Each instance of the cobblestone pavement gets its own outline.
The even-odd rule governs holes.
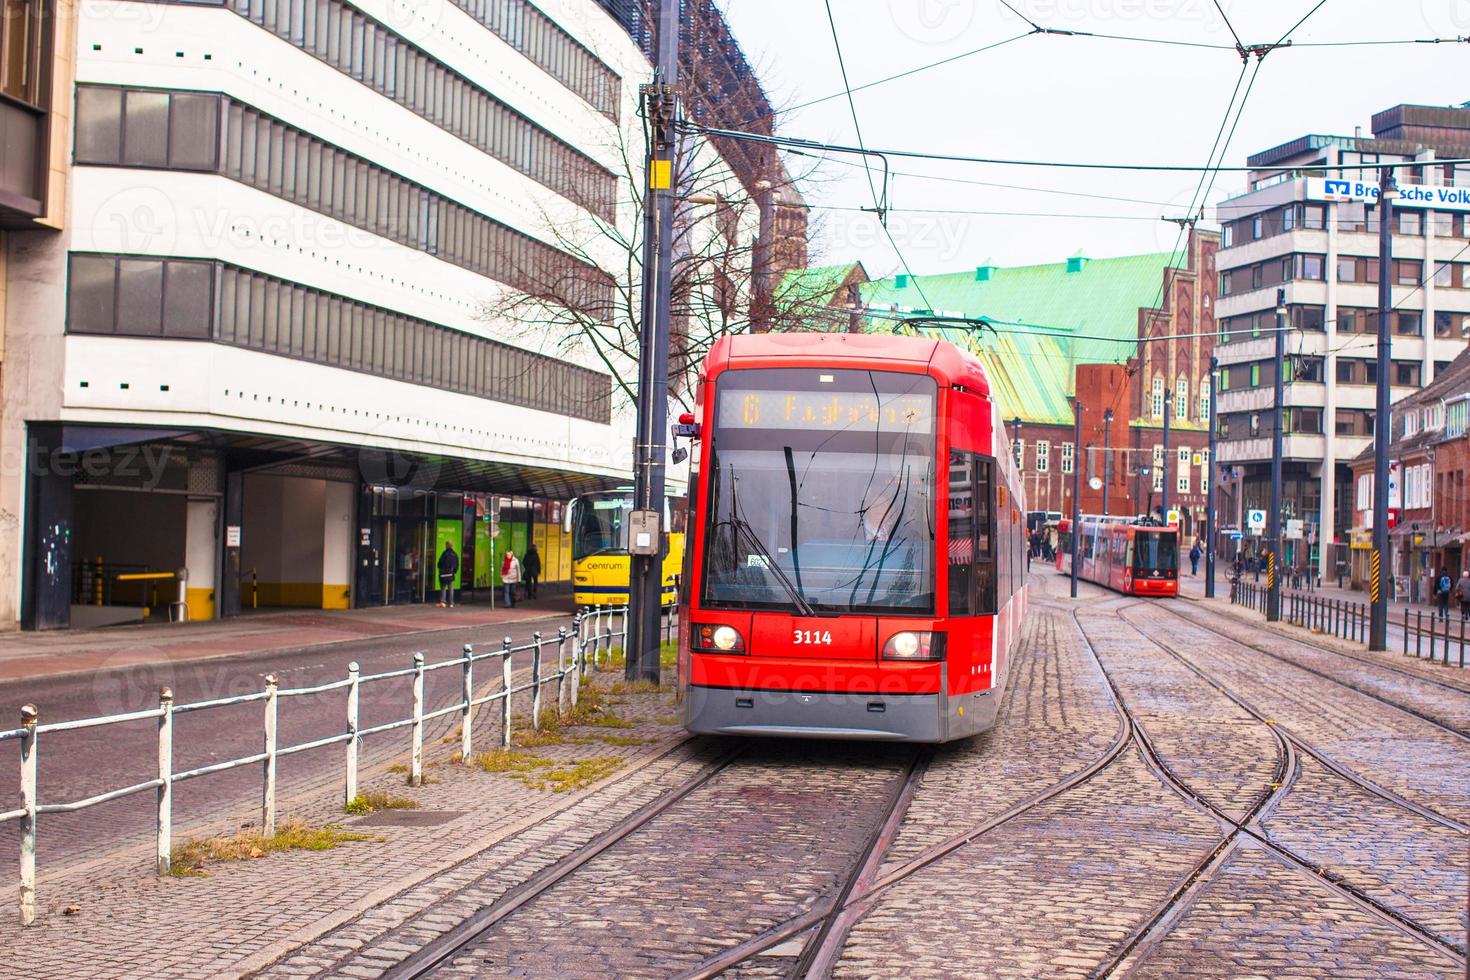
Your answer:
[[[875,881],[854,891],[833,974],[842,977],[1464,977],[1467,821],[1470,817],[1470,740],[1384,702],[1404,703],[1456,728],[1470,696],[1413,671],[1345,656],[1315,637],[1287,638],[1207,603],[1144,602],[1081,583],[1074,602],[1065,579],[1044,570],[1032,576],[1033,600],[995,730],[969,742],[920,753],[906,746],[686,739],[676,727],[670,695],[600,684],[613,715],[518,751],[611,777],[562,793],[449,762],[450,745],[435,742],[434,784],[408,791],[385,775],[368,787],[410,793],[426,826],[344,819],[334,795],[298,799],[292,813],[316,824],[339,820],[374,837],[322,853],[294,853],[216,867],[208,878],[161,880],[130,869],[44,882],[47,908],[39,927],[23,931],[0,918],[0,976],[375,977],[522,893],[533,895],[434,971],[444,976],[674,976],[769,930],[775,944],[725,972],[728,977],[790,976],[813,931],[775,930],[839,892],[886,816],[911,758],[926,758]],[[591,857],[544,891],[527,888],[587,854],[627,819],[661,808],[644,826]],[[1232,824],[1269,796],[1271,803],[1239,832]]]
[[[1462,824],[1470,820],[1470,766],[1466,765],[1470,739],[1398,710],[1348,687],[1229,641],[1164,609],[1140,605],[1126,615],[1151,635],[1163,636],[1185,657],[1310,746],[1376,784]]]
[[[1244,845],[1211,877],[1186,917],[1143,956],[1130,976],[1141,978],[1270,978],[1301,977],[1348,978],[1458,978],[1464,976],[1464,965],[1387,925],[1328,892],[1258,848]]]

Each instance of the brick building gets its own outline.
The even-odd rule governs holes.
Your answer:
[[[860,286],[867,311],[956,315],[992,320],[996,329],[975,335],[975,349],[985,364],[1020,458],[1031,509],[1070,512],[1073,467],[1082,466],[1081,511],[1101,514],[1105,486],[1109,514],[1139,514],[1165,503],[1179,510],[1186,535],[1203,519],[1206,488],[1210,359],[1213,348],[1216,234],[1192,231],[1183,252],[1096,259],[1078,255],[1059,263],[1011,268],[984,266],[961,273],[876,280]],[[1082,404],[1080,448],[1074,442],[1074,395]],[[1164,436],[1166,411],[1169,431],[1167,457]],[[874,320],[872,329],[887,329],[887,322]]]
[[[1466,495],[1466,476],[1470,469],[1470,351],[1462,352],[1432,383],[1395,404],[1391,421],[1389,507],[1391,525],[1389,554],[1396,595],[1408,594],[1417,601],[1428,596],[1428,580],[1439,567],[1448,569],[1453,579],[1466,564],[1465,532],[1470,529],[1470,502]],[[1353,524],[1350,531],[1350,576],[1356,588],[1367,582],[1374,495],[1374,452],[1371,444],[1352,460]]]

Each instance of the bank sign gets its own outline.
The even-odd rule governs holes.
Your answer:
[[[1400,197],[1394,201],[1394,207],[1464,212],[1470,213],[1470,188],[1415,185],[1408,185],[1400,187]],[[1317,201],[1334,201],[1364,203],[1377,203],[1380,189],[1375,181],[1341,180],[1311,177],[1307,179],[1307,199]]]

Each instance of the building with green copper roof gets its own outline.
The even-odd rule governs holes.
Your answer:
[[[1183,255],[1157,254],[1094,259],[1077,256],[1058,263],[1016,267],[983,266],[963,272],[910,277],[903,275],[869,282],[859,287],[868,312],[892,311],[905,314],[921,311],[996,321],[999,333],[986,332],[969,345],[986,364],[991,384],[1007,419],[1018,416],[1028,424],[1071,425],[1075,370],[1078,364],[1121,363],[1134,356],[1144,312],[1160,305],[1165,269],[1181,260]],[[871,317],[869,329],[888,329],[887,321]]]

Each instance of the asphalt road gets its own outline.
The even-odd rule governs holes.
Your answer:
[[[45,723],[156,707],[160,687],[169,686],[178,705],[262,691],[266,673],[277,673],[281,689],[308,687],[344,678],[350,661],[358,661],[363,675],[411,667],[413,651],[423,651],[429,663],[457,658],[466,642],[482,650],[499,648],[506,628],[480,627],[339,643],[290,653],[273,652],[197,662],[103,671],[94,674],[0,684],[0,707],[35,702]],[[157,721],[146,720],[39,736],[41,803],[69,802],[157,777]],[[155,830],[155,794],[150,790],[74,813],[42,815],[38,831],[39,874],[151,840]],[[263,703],[255,702],[175,715],[173,770],[179,772],[256,753],[262,749]],[[175,841],[180,840],[194,827],[223,818],[258,819],[262,768],[252,765],[183,782],[174,786]],[[279,699],[278,743],[283,747],[344,732],[346,691],[336,691]],[[338,744],[278,759],[278,801],[309,790],[342,786],[344,746]],[[362,685],[359,727],[366,728],[410,716],[412,701],[410,676]],[[408,758],[410,736],[407,728],[366,738],[362,759],[362,774]],[[457,667],[426,673],[426,711],[458,701],[462,677]],[[0,809],[9,809],[19,801],[18,742],[0,743]],[[18,874],[19,828],[14,820],[0,827],[0,881],[13,882]],[[529,642],[535,629],[554,639],[558,625],[571,625],[569,616],[512,625],[509,634],[516,645]],[[426,724],[426,746],[458,727],[457,714]],[[477,667],[477,687],[499,677],[498,660]],[[530,653],[516,659],[517,672],[529,669]],[[544,655],[554,663],[555,642],[546,644]]]

